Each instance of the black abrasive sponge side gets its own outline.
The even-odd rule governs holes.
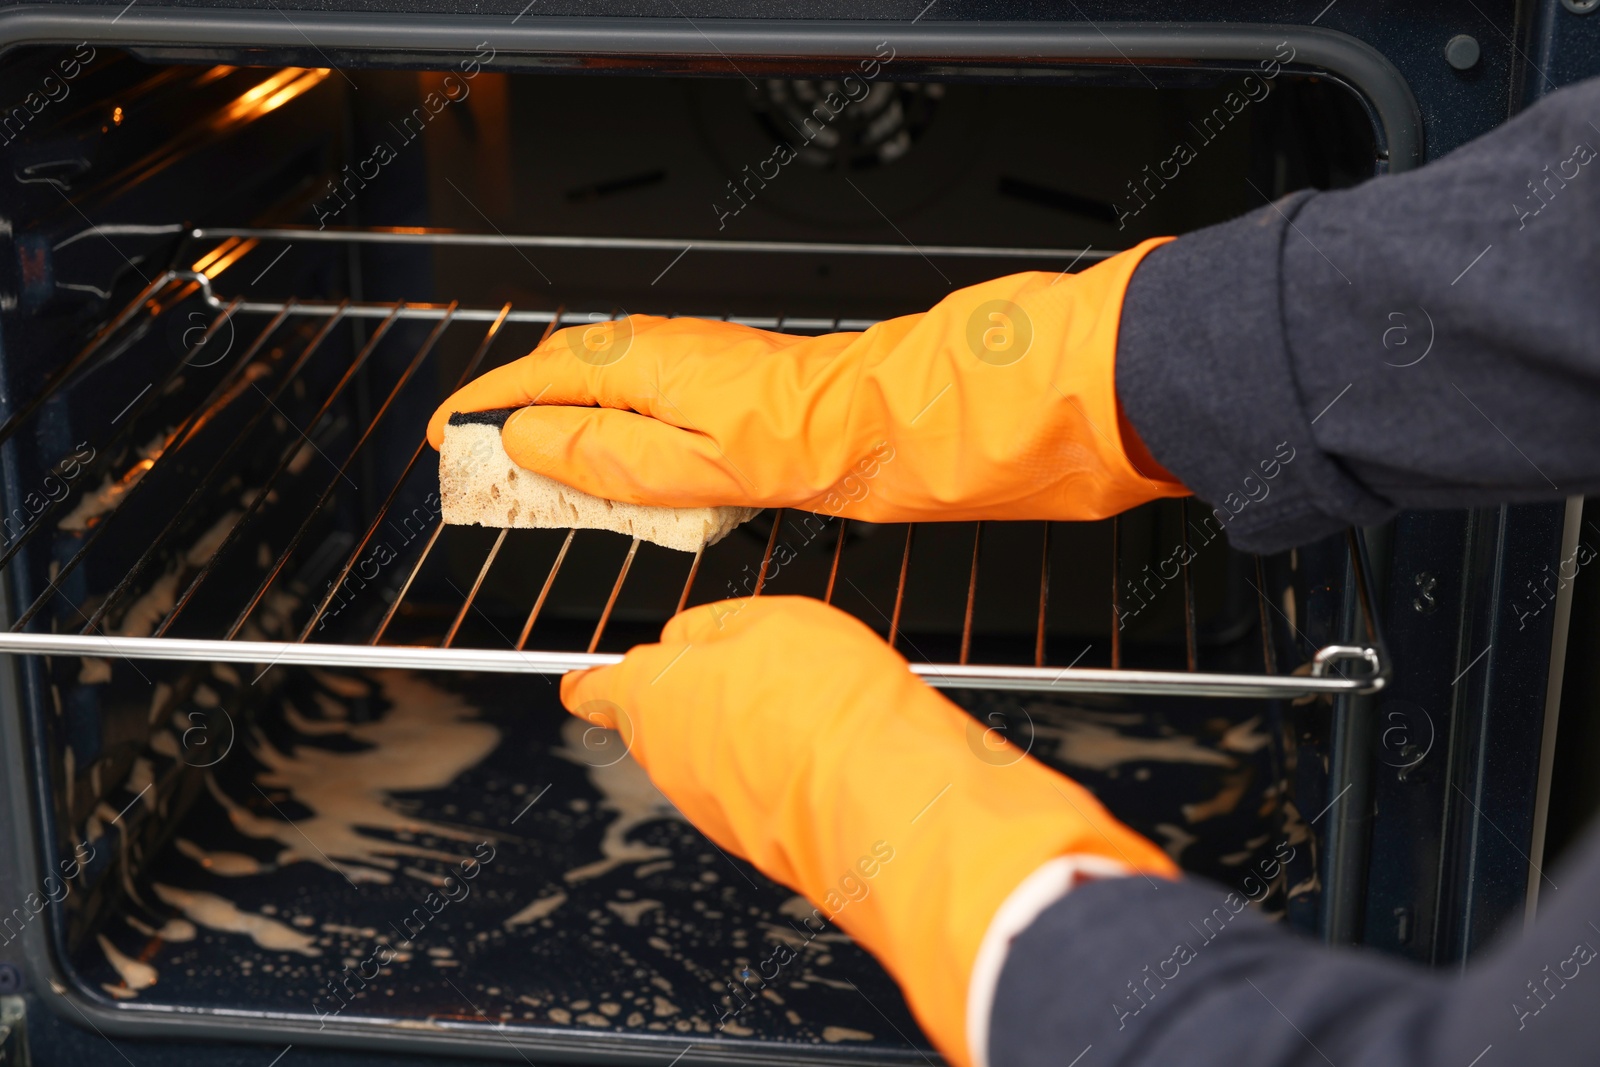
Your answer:
[[[457,412],[450,415],[448,424],[454,426],[479,424],[503,427],[510,415],[517,409],[513,408],[504,408],[477,412]]]

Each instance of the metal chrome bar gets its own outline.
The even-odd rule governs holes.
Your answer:
[[[790,317],[783,322],[787,329],[802,331],[860,331],[871,327],[881,320],[865,318],[846,319]],[[408,304],[398,319],[432,321],[444,316],[446,304]],[[758,329],[774,329],[779,321],[771,316],[695,315],[700,318],[713,318]],[[499,316],[498,310],[490,307],[461,307],[454,317],[458,322],[492,322]],[[352,319],[382,319],[388,316],[389,305],[377,304],[352,304],[345,315]],[[506,320],[513,323],[542,324],[552,322],[556,311],[529,310],[512,312]],[[296,304],[295,315],[318,316],[329,314],[336,306],[333,302],[312,302]],[[239,314],[269,314],[281,305],[276,303],[244,301],[240,306]],[[219,296],[206,300],[212,308],[219,308],[225,304]]]
[[[594,653],[602,637],[603,633],[626,578],[636,556],[641,540],[636,536],[632,541],[587,647],[587,653]]]
[[[415,466],[429,446],[425,432],[421,437],[412,456],[391,488],[365,532],[352,551],[336,579],[331,583],[327,594],[318,605],[296,640],[305,642],[329,607],[390,510]],[[490,326],[456,383],[457,390],[473,375],[501,330],[512,305],[508,302],[502,309],[501,314]],[[546,336],[554,327],[553,321]]]
[[[704,547],[696,550],[693,556],[690,569],[675,609],[674,614],[682,613],[685,609],[703,557]]]
[[[838,521],[837,539],[832,558],[824,599],[824,603],[831,604],[838,575],[842,553],[845,543],[848,519],[840,517]]]
[[[851,319],[781,316],[743,316],[720,313],[693,316],[716,319],[760,329],[777,329],[780,325],[786,330],[813,331],[858,331],[867,329],[881,320],[863,318]],[[392,314],[393,305],[378,303],[349,303],[344,305],[344,317],[354,319],[383,319]],[[425,303],[407,303],[397,317],[402,320],[437,320],[445,314],[449,305]],[[176,277],[192,281],[198,286],[207,305],[220,310],[226,302],[212,290],[210,277],[192,272],[171,272]],[[563,314],[563,308],[552,310],[511,311],[505,321],[517,323],[550,324]],[[453,316],[458,322],[492,322],[499,319],[501,311],[491,307],[460,307]],[[314,301],[296,304],[293,313],[298,315],[319,316],[331,314],[340,304]],[[277,303],[244,301],[239,306],[238,314],[272,314],[283,305]],[[603,321],[597,312],[585,321]]]
[[[566,538],[559,550],[519,635],[515,647],[518,652],[523,650],[529,635],[544,605],[559,571],[574,540],[576,529],[568,531]]]
[[[302,433],[304,443],[292,440],[281,454],[275,467],[257,489],[250,503],[224,536],[218,547],[190,580],[171,610],[155,631],[154,636],[163,637],[192,600],[199,589],[268,500],[278,480],[289,467],[300,450],[309,444],[323,418],[366,362],[396,320],[391,315],[370,337],[307,423]]]
[[[969,662],[974,614],[983,523],[980,519],[975,525],[972,558],[964,614],[959,660],[959,664],[965,665]]]
[[[1180,499],[1180,506],[1182,559],[1181,563],[1185,649],[1187,669],[1192,672],[1198,670],[1197,629],[1193,582],[1190,564],[1189,533],[1188,525],[1189,497]]]
[[[1110,641],[1111,645],[1111,669],[1116,670],[1121,669],[1121,632],[1120,591],[1121,524],[1120,516],[1114,516],[1111,521],[1112,550],[1111,571],[1111,601],[1112,609]]]
[[[121,427],[101,446],[102,450],[111,450],[132,433],[140,417],[164,395],[166,389],[187,364],[188,359],[208,342],[222,324],[230,320],[242,301],[236,298],[226,306],[202,336],[202,340],[188,350],[162,378],[147,387],[142,400],[137,397],[133,406],[120,417]],[[178,442],[199,413],[207,410],[214,397],[240,376],[248,365],[250,355],[256,350],[254,346],[223,376],[206,399],[186,417],[169,439],[169,447]],[[22,531],[0,556],[0,567],[4,566],[38,531],[47,527],[52,518],[70,497],[69,493],[52,500],[36,517],[34,523]],[[281,316],[268,325],[266,332],[270,333],[283,320]]]
[[[282,227],[195,227],[189,237],[199,240],[233,237],[309,242],[374,244],[420,244],[488,247],[682,251],[688,245],[698,251],[745,253],[809,253],[839,255],[936,256],[971,258],[1020,258],[1096,262],[1117,255],[1117,250],[951,245],[923,245],[914,247],[907,244],[653,238],[568,235],[533,235],[474,233],[437,228],[377,227],[357,229]]]
[[[1051,523],[1046,519],[1044,526],[1036,635],[1034,657],[1034,667],[1041,667],[1045,666],[1048,596],[1050,571]]]
[[[1368,558],[1365,537],[1360,529],[1352,526],[1346,529],[1346,535],[1350,564],[1367,644],[1363,646],[1339,646],[1325,647],[1317,651],[1313,658],[1313,669],[1330,664],[1335,659],[1366,661],[1374,676],[1386,682],[1392,670],[1379,623],[1376,595],[1372,585],[1372,568]]]
[[[225,635],[228,640],[235,637],[299,546],[315,519],[392,405],[397,396],[426,359],[451,320],[447,317],[441,320],[419,348],[411,361],[403,370],[379,408],[367,421],[354,445],[316,501],[246,603]]]
[[[161,543],[179,523],[189,507],[205,492],[211,481],[241,443],[265,415],[269,405],[263,405],[219,457],[179,509],[175,511],[161,531],[108,594],[85,629],[91,629],[111,601],[121,595],[158,551]],[[152,466],[127,493],[116,509],[93,529],[70,558],[61,566],[46,587],[14,623],[12,629],[23,630],[58,590],[60,585],[80,564],[119,514],[127,513],[132,503],[150,483],[157,467]],[[174,455],[188,439],[227,387],[220,381],[205,402],[181,424],[161,459]],[[291,311],[293,300],[280,307],[280,314],[270,322],[240,361],[240,367],[246,366]],[[333,318],[287,371],[271,396],[279,395],[337,320]]]
[[[472,586],[468,592],[440,647],[447,648],[451,647],[483,583],[509,532],[509,528],[502,528],[487,555]]]
[[[341,645],[170,638],[104,637],[89,634],[0,633],[0,653],[57,656],[101,656],[193,662],[262,663],[379,669],[471,670],[518,674],[557,674],[620,662],[621,654],[590,654],[482,649],[445,649],[408,646]],[[1364,693],[1380,691],[1386,680],[1382,675],[1352,679],[1335,675],[1301,675],[1189,674],[1184,672],[1079,668],[1062,669],[913,663],[910,669],[935,687],[1098,693],[1278,698],[1328,693]]]
[[[1257,597],[1263,648],[1263,653],[1265,672],[1270,675],[1276,673],[1275,650],[1271,620],[1268,611],[1269,606],[1266,597],[1266,584],[1264,576],[1264,564],[1261,556],[1257,554],[1253,556],[1256,579]]]
[[[767,577],[767,570],[770,564],[778,539],[785,508],[776,508],[773,514],[773,526],[765,547],[759,570],[756,578],[752,595],[761,596]]]
[[[896,645],[901,617],[916,524],[908,522],[892,612],[888,637],[888,644],[892,649]]]
[[[391,622],[438,539],[445,525],[441,520],[435,527],[419,558],[381,620],[379,625],[368,643],[368,647],[377,646]],[[326,648],[339,649],[351,647],[342,645],[304,645],[308,648]],[[243,644],[246,642],[228,642],[232,644]]]
[[[1370,583],[1371,570],[1366,551],[1365,541],[1359,530],[1351,526],[1346,532],[1347,545],[1355,581],[1356,591],[1361,611],[1365,638],[1368,642],[1381,647],[1382,642],[1378,627],[1374,595]]]

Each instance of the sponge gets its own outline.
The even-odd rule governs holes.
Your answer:
[[[685,552],[695,552],[719,540],[737,526],[753,517],[759,509],[740,507],[672,507],[643,505],[613,501],[587,494],[548,477],[516,466],[501,444],[501,429],[514,408],[489,411],[453,414],[447,423],[440,451],[439,472],[443,520],[448,524],[519,528],[580,528],[612,531]]]

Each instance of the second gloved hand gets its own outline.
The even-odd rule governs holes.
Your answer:
[[[1176,871],[1162,850],[1113,819],[1085,789],[1009,746],[911,673],[905,660],[855,618],[807,597],[763,597],[701,605],[671,619],[658,644],[637,646],[618,664],[564,676],[560,693],[567,708],[591,723],[615,727],[658,787],[709,838],[804,895],[877,957],[901,985],[919,1022],[952,1064],[967,1064],[966,998],[974,964],[988,924],[1008,895],[1044,862],[1063,855],[1100,857],[1123,870],[1170,876]]]
[[[1123,295],[1138,261],[1160,241],[1149,241],[1078,274],[1024,273],[955,291],[928,312],[882,322],[864,332],[805,337],[757,330],[724,322],[639,316],[557,331],[527,357],[487,373],[448,399],[430,420],[429,438],[437,448],[451,412],[526,407],[507,421],[501,438],[513,462],[596,496],[633,503],[678,506],[788,506],[877,522],[994,519],[1086,520],[1109,516],[1156,497],[1187,492],[1151,459],[1120,412],[1115,390],[1115,352]]]

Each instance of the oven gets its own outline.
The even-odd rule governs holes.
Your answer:
[[[1410,168],[1491,127],[1546,82],[1591,70],[1593,26],[1568,4],[1477,17],[1340,5],[1289,24],[978,19],[938,9],[759,20],[743,10],[404,12],[59,5],[0,10],[4,249],[0,259],[0,450],[5,505],[0,690],[0,993],[9,1050],[44,1063],[110,1058],[103,1041],[159,1057],[405,1054],[595,1062],[892,1063],[932,1057],[888,976],[842,933],[797,934],[797,899],[683,824],[608,733],[564,714],[555,695],[560,672],[614,660],[684,606],[731,596],[816,595],[862,618],[974,717],[974,759],[993,730],[1082,781],[1189,870],[1239,888],[1303,933],[1454,966],[1535,904],[1544,864],[1587,812],[1579,780],[1595,739],[1577,729],[1556,758],[1565,649],[1593,630],[1591,598],[1561,569],[1580,544],[1582,503],[1416,514],[1265,558],[1228,547],[1226,507],[1165,500],[1105,522],[875,525],[777,509],[692,557],[603,532],[445,527],[425,418],[458,383],[525,353],[557,328],[638,312],[708,316],[799,334],[852,329],[930,306],[952,288],[1018,270],[1074,271],[1150,236],[1220,222],[1290,191]],[[743,980],[781,943],[798,951],[794,970],[752,995]]]

